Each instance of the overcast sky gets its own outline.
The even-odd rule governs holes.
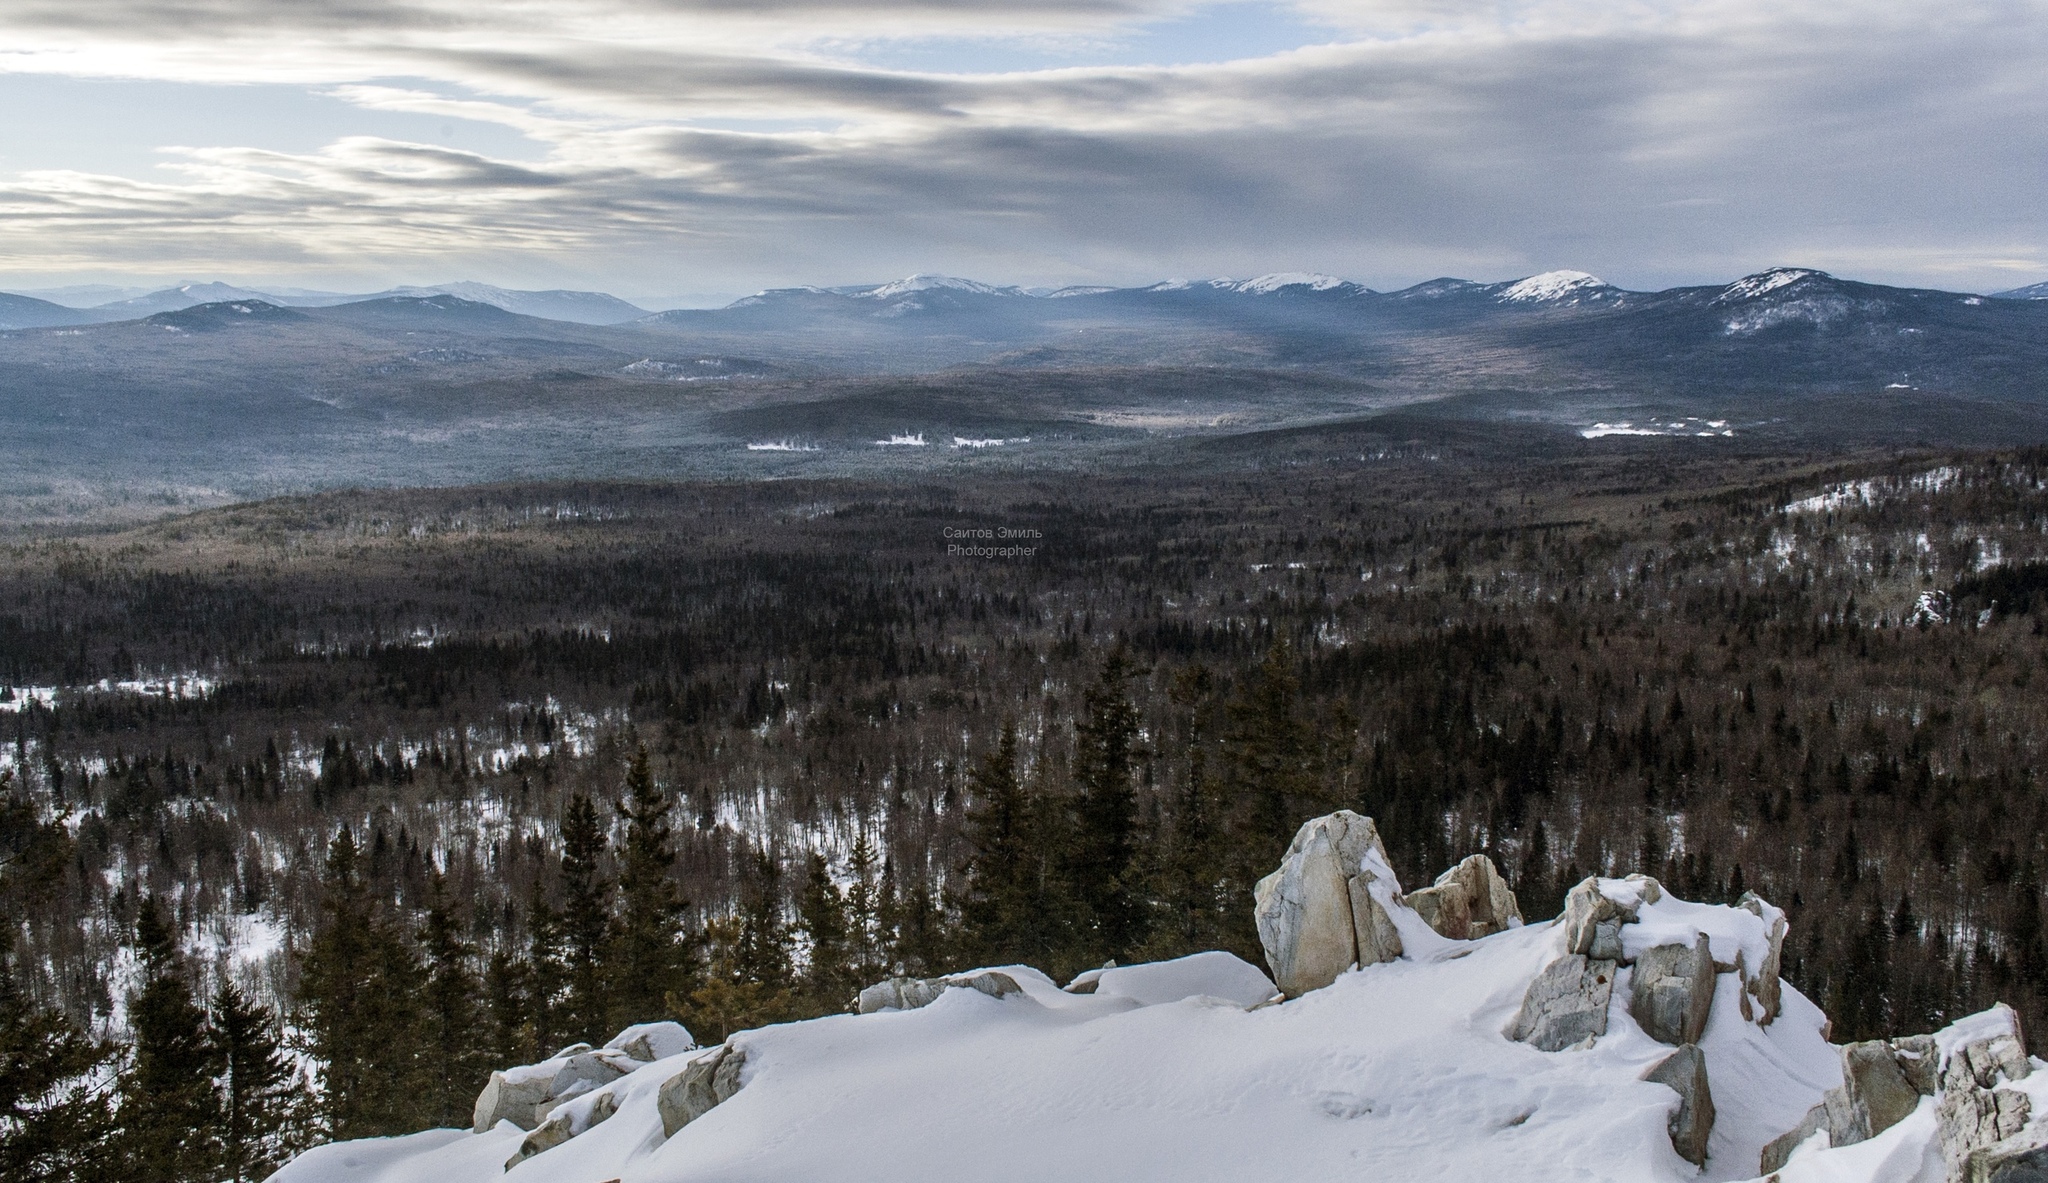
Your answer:
[[[1887,282],[1989,291],[2048,279],[2048,0],[1327,0],[1214,4],[1174,0],[6,0],[0,7],[0,287],[214,278],[352,290],[470,278],[519,287],[588,287],[654,300],[737,294],[768,286],[879,281],[922,270],[1030,285],[1316,270],[1387,288],[1445,274],[1492,280],[1572,266],[1634,288],[1720,280],[1783,263]]]

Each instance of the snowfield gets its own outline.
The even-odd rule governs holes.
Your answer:
[[[1546,1053],[1503,1036],[1532,978],[1563,950],[1563,926],[1542,922],[1469,942],[1412,940],[1413,956],[1344,973],[1333,985],[1277,1004],[1261,971],[1221,952],[1082,975],[1093,993],[1070,993],[1029,967],[1000,967],[1022,990],[1005,998],[950,988],[922,1009],[836,1016],[739,1033],[729,1042],[746,1057],[737,1093],[665,1138],[656,1094],[703,1050],[661,1058],[554,1108],[582,1128],[602,1092],[617,1102],[616,1114],[506,1170],[527,1133],[505,1120],[483,1134],[449,1130],[320,1146],[277,1174],[277,1183],[632,1183],[1170,1180],[1174,1183],[1325,1180],[1624,1181],[1753,1179],[1764,1143],[1791,1129],[1843,1075],[1819,1010],[1787,985],[1783,1013],[1767,1028],[1742,1017],[1736,976],[1721,973],[1702,1046],[1718,1111],[1704,1171],[1678,1157],[1666,1129],[1679,1095],[1639,1077],[1674,1049],[1645,1035],[1628,1012],[1628,967],[1618,971],[1605,1037],[1562,1052]],[[1781,1173],[1783,1183],[1936,1183],[1943,1174],[1931,1097],[1911,1116],[1872,1140],[1831,1151],[1820,1134]],[[1706,932],[1716,958],[1758,954],[1763,922],[1747,912],[1666,898],[1644,906],[1631,945]],[[2048,1091],[2048,1073],[2019,1083]]]

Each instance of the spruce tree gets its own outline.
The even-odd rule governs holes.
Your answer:
[[[1070,878],[1085,915],[1088,941],[1087,958],[1128,957],[1142,939],[1143,917],[1138,893],[1136,796],[1134,783],[1139,717],[1124,685],[1133,674],[1126,651],[1120,644],[1106,659],[1097,679],[1084,694],[1084,716],[1076,721],[1075,777],[1080,790],[1075,805],[1077,824]]]
[[[534,881],[528,903],[526,959],[519,975],[524,987],[527,1056],[534,1061],[548,1056],[569,1042],[564,1021],[567,976],[559,915],[549,904],[539,880]]]
[[[423,1063],[418,1054],[422,1023],[420,996],[425,979],[401,928],[382,919],[361,876],[360,853],[349,830],[344,826],[330,845],[323,881],[322,921],[302,962],[300,995],[311,1054],[321,1062],[320,1118],[325,1133],[334,1140],[412,1132],[420,1121],[417,1086]]]
[[[807,857],[805,879],[796,898],[799,927],[808,942],[808,962],[802,984],[811,1009],[818,1014],[844,1010],[855,987],[849,959],[848,922],[844,898],[830,876],[829,866],[822,854],[814,851]]]
[[[590,796],[576,792],[569,801],[562,822],[562,875],[563,907],[561,916],[568,985],[565,1020],[571,1039],[597,1043],[607,1037],[610,1017],[603,960],[611,925],[611,884],[603,877],[600,864],[608,841]]]
[[[216,1135],[219,1110],[213,1082],[220,1069],[220,1055],[208,1039],[206,1016],[186,983],[176,935],[164,918],[159,902],[153,896],[142,901],[134,941],[144,984],[130,1002],[129,1019],[133,1034],[133,1060],[122,1075],[118,1116],[123,1174],[137,1183],[183,1183],[210,1178],[221,1159]]]
[[[669,1011],[683,1021],[700,1043],[722,1042],[731,1032],[801,1017],[802,1009],[794,995],[791,977],[790,937],[783,919],[778,871],[771,857],[762,853],[751,860],[753,872],[743,885],[738,913],[707,924],[708,967],[689,996],[672,991],[668,999]]]
[[[1298,825],[1334,805],[1319,783],[1312,746],[1298,705],[1299,693],[1291,668],[1292,656],[1284,644],[1273,647],[1228,706],[1223,744],[1225,787],[1229,799],[1238,856],[1232,897],[1245,900],[1255,880],[1277,866]]]
[[[461,938],[459,923],[448,900],[443,876],[437,871],[430,876],[430,907],[420,933],[427,968],[425,1005],[426,1047],[432,1068],[424,1075],[422,1099],[426,1120],[434,1126],[462,1126],[468,1124],[475,1095],[490,1070],[484,1059],[486,1044],[479,1013],[477,980],[470,964],[476,949]]]
[[[655,783],[644,747],[637,752],[628,772],[625,801],[616,808],[627,826],[620,858],[621,912],[612,948],[613,1026],[650,1021],[665,1013],[670,995],[688,998],[701,983],[698,968],[700,947],[685,929],[688,904],[671,874],[676,858],[669,816],[676,802]]]
[[[108,1145],[113,1123],[107,1097],[93,1080],[115,1053],[113,1046],[93,1039],[58,1011],[35,1006],[16,981],[12,949],[0,948],[0,1178],[10,1183],[72,1183],[113,1178],[119,1174]]]
[[[886,946],[882,929],[884,906],[880,879],[881,859],[867,831],[863,828],[857,836],[848,861],[849,882],[845,894],[850,966],[857,986],[872,984],[887,975]]]
[[[207,1037],[219,1056],[219,1109],[220,1175],[233,1183],[248,1183],[265,1178],[304,1143],[304,1096],[299,1089],[296,1068],[281,1047],[274,1016],[268,1009],[250,1001],[230,982],[223,982],[213,997]]]
[[[963,955],[974,964],[1005,964],[1024,960],[1032,953],[1027,936],[1037,853],[1031,849],[1029,806],[1018,772],[1018,738],[1014,723],[1005,723],[994,751],[986,753],[970,776],[970,801],[965,820],[965,838],[969,851],[960,901]]]
[[[493,1065],[509,1066],[538,1058],[531,1049],[532,1031],[530,1024],[531,990],[526,964],[507,949],[492,951],[487,964],[483,985],[484,1003],[488,1016],[488,1062]]]

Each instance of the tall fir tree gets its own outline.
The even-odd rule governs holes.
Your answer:
[[[429,910],[419,933],[426,966],[425,1024],[427,1049],[434,1068],[423,1076],[422,1103],[428,1123],[438,1126],[463,1126],[469,1121],[474,1096],[491,1069],[483,1054],[487,1046],[478,999],[478,984],[472,965],[476,948],[462,939],[460,923],[447,894],[444,877],[436,870],[429,877]]]
[[[670,1012],[681,1018],[701,1043],[719,1042],[735,1031],[800,1017],[803,1012],[792,982],[790,936],[784,919],[777,867],[772,857],[763,852],[749,859],[752,872],[742,884],[738,913],[707,924],[708,965],[689,996],[672,991],[668,1000]]]
[[[1301,712],[1291,653],[1284,644],[1275,645],[1228,705],[1223,743],[1225,788],[1236,855],[1231,897],[1246,900],[1253,882],[1279,863],[1298,825],[1336,805],[1320,784],[1314,751]]]
[[[93,1039],[58,1011],[35,1006],[17,982],[12,949],[0,945],[0,1178],[10,1183],[95,1183],[120,1175],[111,1150],[112,1114],[107,1095],[95,1079],[117,1052],[112,1045]]]
[[[519,975],[524,987],[526,1050],[532,1059],[544,1058],[569,1042],[564,1018],[568,976],[564,955],[560,916],[548,902],[540,879],[534,880],[528,902],[526,956]]]
[[[1195,665],[1177,671],[1168,696],[1180,712],[1181,742],[1186,750],[1186,763],[1169,791],[1170,803],[1159,838],[1150,845],[1151,916],[1146,947],[1148,957],[1164,959],[1199,951],[1222,948],[1257,957],[1255,941],[1248,949],[1235,919],[1242,903],[1218,891],[1226,877],[1227,845],[1216,781],[1210,770],[1209,722],[1213,713],[1211,677],[1206,667]]]
[[[1127,652],[1120,643],[1107,657],[1096,681],[1084,693],[1083,715],[1076,722],[1074,774],[1079,790],[1075,803],[1077,825],[1071,855],[1074,864],[1069,875],[1085,917],[1089,961],[1111,956],[1128,959],[1143,939],[1143,908],[1137,863],[1138,840],[1135,777],[1140,718],[1124,684],[1134,675]]]
[[[123,1175],[136,1183],[197,1183],[216,1174],[221,1156],[217,1136],[218,1102],[213,1086],[220,1069],[220,1056],[208,1037],[205,1011],[194,1001],[179,951],[177,935],[165,918],[159,900],[149,896],[140,906],[134,940],[143,984],[128,1006],[133,1038],[132,1061],[122,1076],[118,1114]]]
[[[970,801],[964,829],[968,852],[960,900],[959,957],[973,964],[1027,963],[1061,976],[1089,964],[1094,942],[1080,935],[1082,910],[1067,880],[1076,867],[1074,816],[1063,799],[1028,788],[1019,771],[1018,739],[1014,726],[1006,723],[994,751],[986,754],[970,776]],[[931,899],[927,882],[920,879],[904,886],[898,907],[897,960],[907,964],[943,960],[943,917]]]
[[[597,1043],[607,1037],[611,1017],[604,961],[611,929],[612,884],[603,876],[601,862],[608,842],[597,811],[588,794],[578,793],[571,796],[562,820],[562,931],[567,973],[566,1027],[572,1039]]]
[[[885,912],[881,879],[881,858],[867,830],[862,828],[848,857],[849,882],[846,891],[846,906],[850,966],[857,985],[872,984],[888,974],[886,935],[883,930]]]
[[[817,1013],[828,1013],[847,1009],[847,1003],[855,988],[850,960],[847,911],[842,893],[831,877],[829,865],[822,854],[814,851],[807,856],[804,881],[797,896],[798,925],[808,945],[808,958],[802,984],[810,1009]]]
[[[532,1048],[532,1034],[530,1025],[531,991],[526,962],[507,949],[496,949],[489,956],[483,982],[484,1007],[487,1011],[489,1062],[495,1065],[512,1065],[539,1058]]]
[[[294,1064],[282,1047],[273,1013],[248,999],[232,982],[223,981],[212,1000],[207,1037],[218,1055],[220,1177],[232,1183],[252,1183],[268,1176],[307,1141],[305,1100]]]
[[[615,1026],[652,1020],[666,1012],[670,995],[688,998],[701,983],[699,968],[701,945],[687,930],[688,905],[671,873],[676,857],[670,818],[675,802],[654,780],[646,750],[638,749],[628,772],[625,799],[617,809],[626,826],[620,857],[621,912],[611,951]]]
[[[323,879],[322,921],[302,961],[300,997],[310,1053],[321,1062],[320,1117],[323,1132],[336,1140],[411,1132],[418,1127],[419,1109],[417,1098],[422,975],[402,929],[382,918],[363,879],[360,853],[347,826],[331,841]]]

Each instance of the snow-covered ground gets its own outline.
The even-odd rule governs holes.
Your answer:
[[[1541,922],[1474,941],[1412,940],[1403,959],[1343,973],[1333,985],[1275,1004],[1259,971],[1223,953],[1085,975],[1094,993],[1069,993],[1028,967],[1001,967],[1023,990],[1006,998],[951,988],[922,1009],[836,1016],[739,1033],[729,1042],[745,1056],[738,1092],[666,1138],[656,1096],[700,1051],[662,1058],[561,1106],[582,1129],[600,1091],[617,1101],[616,1114],[506,1170],[527,1134],[507,1121],[486,1132],[443,1131],[318,1147],[288,1165],[276,1183],[592,1183],[1145,1180],[1175,1183],[1348,1180],[1565,1182],[1753,1179],[1764,1143],[1789,1130],[1842,1078],[1838,1050],[1823,1039],[1824,1015],[1787,985],[1783,1013],[1767,1027],[1742,1017],[1737,976],[1722,973],[1702,1041],[1717,1115],[1704,1171],[1678,1157],[1666,1128],[1679,1096],[1640,1077],[1674,1049],[1647,1036],[1629,1015],[1627,967],[1616,978],[1606,1034],[1590,1044],[1551,1054],[1504,1037],[1532,978],[1563,950],[1563,927]],[[1938,1183],[1942,1175],[1931,1099],[1901,1124],[1858,1146],[1804,1148],[1782,1172],[1782,1183]],[[1633,946],[1706,932],[1715,956],[1756,958],[1759,923],[1750,913],[1665,898],[1645,907],[1626,939]],[[2048,1090],[2048,1073],[2022,1083]]]

